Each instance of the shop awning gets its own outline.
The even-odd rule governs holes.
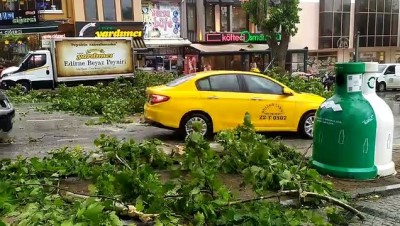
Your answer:
[[[62,22],[58,21],[45,21],[34,24],[30,24],[20,25],[21,24],[15,25],[6,25],[0,26],[0,35],[15,34],[24,34],[41,33],[56,32],[59,30],[58,28],[61,23],[62,25]]]
[[[192,44],[189,40],[185,39],[144,39],[144,41],[147,47],[150,48],[159,48],[172,47],[176,47],[189,46]]]
[[[227,53],[243,51],[246,52],[259,52],[268,50],[269,46],[266,44],[258,44],[240,43],[237,43],[233,44],[222,44],[216,45],[196,44],[192,44],[190,45],[191,47],[196,49],[202,53],[219,53],[223,52]]]
[[[147,48],[145,43],[143,39],[141,38],[133,38],[133,49],[136,50],[146,50]]]

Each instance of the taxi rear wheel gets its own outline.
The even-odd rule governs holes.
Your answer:
[[[299,124],[299,131],[300,133],[304,138],[311,139],[313,138],[313,129],[315,116],[315,112],[309,112],[304,115],[303,116]]]
[[[194,132],[193,128],[192,123],[197,123],[201,126],[200,131],[201,135],[205,137],[210,137],[212,134],[213,129],[212,128],[212,123],[210,119],[207,115],[200,113],[191,113],[187,115],[186,115],[181,122],[180,130],[182,134],[186,137],[190,134]]]

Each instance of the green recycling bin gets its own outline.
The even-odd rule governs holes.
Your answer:
[[[322,174],[327,174],[336,177],[362,180],[371,179],[377,176],[377,169],[374,163],[376,128],[376,120],[374,111],[372,107],[362,94],[362,77],[365,71],[365,63],[339,63],[335,65],[336,77],[336,82],[335,95],[325,101],[319,108],[317,112],[314,124],[313,141],[313,151],[311,161],[312,166]]]

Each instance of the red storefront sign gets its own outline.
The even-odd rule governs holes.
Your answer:
[[[241,33],[207,33],[205,36],[205,41],[208,42],[244,42],[245,38]]]

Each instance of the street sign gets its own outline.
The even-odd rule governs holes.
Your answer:
[[[338,39],[337,44],[337,48],[344,49],[350,48],[349,47],[349,38],[345,37],[342,37]]]

